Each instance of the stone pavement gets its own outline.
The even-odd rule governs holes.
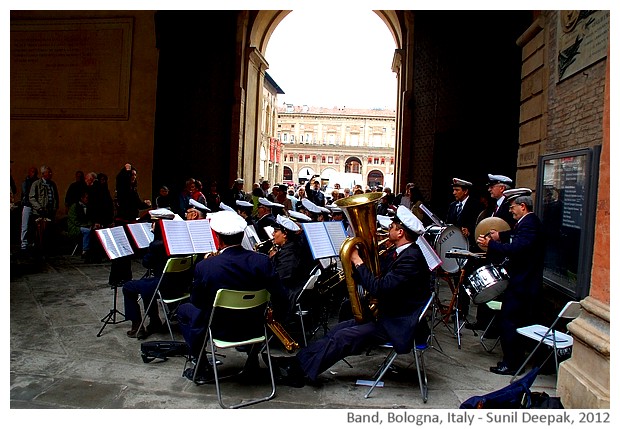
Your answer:
[[[106,326],[101,336],[96,337],[103,324],[101,320],[112,307],[113,292],[108,283],[110,263],[86,264],[77,256],[59,255],[38,262],[13,250],[10,267],[10,409],[220,409],[213,384],[198,386],[181,376],[185,361],[184,357],[174,357],[162,362],[143,363],[140,356],[140,341],[126,336],[129,322]],[[430,398],[426,404],[421,399],[413,355],[399,356],[396,361],[398,373],[389,373],[384,377],[385,387],[375,389],[369,400],[363,397],[368,388],[356,385],[357,379],[370,379],[386,354],[386,350],[376,349],[365,355],[346,358],[352,368],[341,362],[325,372],[319,385],[300,388],[278,386],[275,399],[250,407],[256,409],[457,409],[462,401],[472,396],[491,392],[507,385],[510,377],[491,374],[488,369],[502,357],[499,345],[493,353],[487,353],[470,330],[463,332],[461,350],[449,329],[440,324],[435,330],[437,343],[446,355],[432,348],[425,353]],[[228,380],[223,383],[224,396],[231,402],[268,391],[268,385],[250,385]],[[539,375],[532,389],[555,396],[556,376]],[[227,365],[241,362],[234,351],[227,354],[221,367],[223,372]],[[145,271],[136,259],[133,263],[134,278],[140,277]],[[157,334],[147,340],[169,339],[169,335]],[[123,311],[123,296],[119,289],[118,308]],[[178,327],[174,326],[177,338],[182,340]],[[274,350],[276,355],[285,352]]]

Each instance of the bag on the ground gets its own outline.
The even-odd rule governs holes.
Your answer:
[[[185,342],[177,341],[149,341],[141,344],[141,356],[144,363],[149,363],[156,359],[160,359],[164,361],[168,359],[168,357],[175,356],[189,356],[189,347]]]
[[[484,395],[472,397],[463,402],[460,406],[461,409],[509,409],[532,408],[532,392],[529,390],[540,370],[536,367],[527,374],[513,383],[501,389]]]

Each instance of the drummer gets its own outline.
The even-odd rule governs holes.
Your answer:
[[[460,227],[463,234],[467,239],[469,243],[470,251],[474,251],[476,247],[476,238],[474,234],[477,217],[481,210],[480,203],[473,198],[470,198],[470,190],[473,186],[471,182],[458,178],[452,178],[452,193],[455,199],[449,206],[446,218],[446,223]]]
[[[478,201],[470,197],[470,190],[473,186],[472,182],[458,178],[452,178],[452,192],[455,199],[449,206],[446,218],[446,223],[450,225],[454,225],[460,228],[469,245],[469,250],[473,252],[477,250],[475,233],[476,220],[481,208]],[[461,283],[458,298],[459,311],[464,315],[466,320],[469,310],[469,297],[465,290],[464,285]],[[472,267],[470,263],[464,267],[470,272]]]
[[[510,277],[507,289],[503,294],[502,305],[500,312],[500,339],[504,358],[495,366],[490,368],[491,372],[502,375],[513,375],[525,359],[525,351],[519,340],[517,328],[534,323],[535,309],[542,287],[544,254],[543,231],[542,223],[533,211],[532,190],[525,188],[506,190],[504,194],[509,205],[509,209],[516,223],[515,228],[511,231],[499,232],[493,229],[487,235],[480,235],[477,239],[478,244],[488,247],[488,257],[506,260],[505,266]]]

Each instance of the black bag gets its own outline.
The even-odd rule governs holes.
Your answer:
[[[513,383],[499,390],[480,396],[474,396],[466,400],[460,406],[461,409],[506,409],[532,408],[532,392],[529,390],[540,370],[536,367],[527,374]]]
[[[141,356],[144,363],[152,362],[155,359],[161,359],[164,361],[168,359],[168,357],[175,356],[183,356],[187,357],[189,354],[189,347],[185,342],[177,341],[149,341],[141,344]]]

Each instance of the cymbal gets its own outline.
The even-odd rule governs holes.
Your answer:
[[[478,223],[475,230],[475,236],[476,238],[481,235],[485,235],[492,229],[500,232],[505,231],[509,231],[511,228],[509,224],[504,220],[498,217],[487,217]],[[487,246],[482,245],[478,245],[483,251],[487,252]]]

